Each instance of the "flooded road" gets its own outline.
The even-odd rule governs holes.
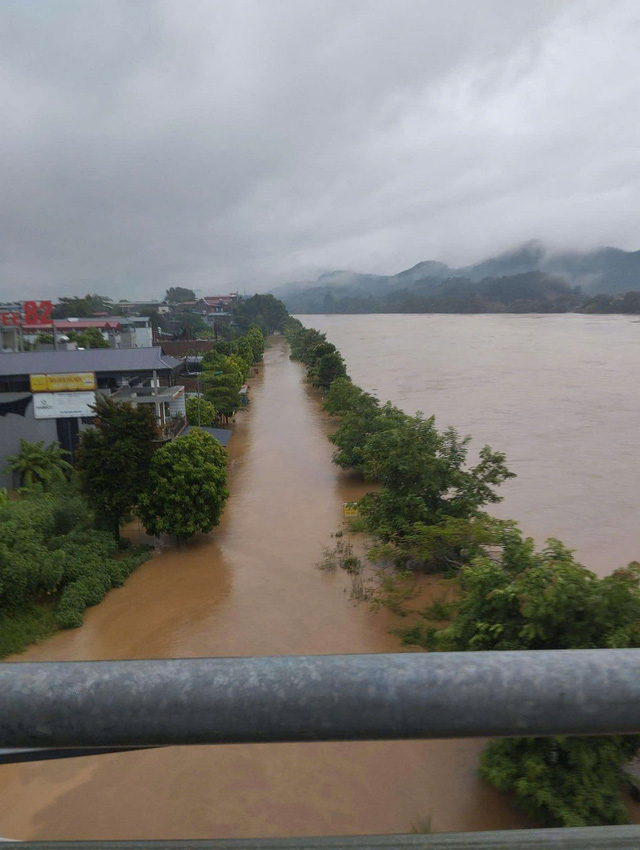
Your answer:
[[[357,498],[364,491],[331,464],[332,448],[326,438],[331,426],[305,381],[302,367],[290,361],[285,341],[277,337],[265,356],[265,366],[251,382],[252,405],[238,416],[230,448],[230,497],[222,523],[213,534],[181,547],[168,545],[86,615],[82,628],[62,633],[13,660],[29,661],[396,651],[399,647],[384,616],[350,604],[342,575],[327,574],[312,568],[342,520],[342,502]],[[188,838],[403,832],[430,815],[436,831],[477,830],[525,825],[500,795],[476,780],[474,764],[480,742],[470,741],[235,745],[231,746],[177,748],[0,768],[0,835],[23,839]]]
[[[554,535],[576,550],[578,559],[601,576],[640,557],[640,453],[637,448],[640,418],[640,319],[636,316],[562,314],[558,315],[400,315],[306,316],[301,319],[324,332],[344,355],[351,377],[359,385],[411,413],[435,414],[438,427],[453,425],[463,434],[473,434],[475,449],[486,443],[506,453],[508,464],[518,477],[502,486],[504,501],[494,511],[497,515],[518,520],[525,532],[540,542]]]

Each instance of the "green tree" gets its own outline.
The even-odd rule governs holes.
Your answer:
[[[341,416],[350,413],[355,413],[365,402],[374,413],[378,407],[377,399],[353,383],[349,377],[339,377],[333,381],[325,398],[324,407],[332,416]]]
[[[178,286],[176,287],[170,287],[166,292],[165,299],[168,303],[172,304],[184,302],[195,301],[196,299],[195,293],[193,290],[183,287]]]
[[[110,344],[103,336],[98,328],[89,328],[79,332],[75,331],[69,331],[66,335],[70,341],[75,342],[80,347],[87,349],[110,348]]]
[[[312,377],[313,384],[323,388],[328,389],[333,381],[337,379],[346,377],[346,367],[343,359],[337,351],[322,354],[313,370]]]
[[[258,326],[252,323],[247,331],[246,337],[252,350],[253,356],[253,362],[256,363],[262,360],[265,347],[264,336],[262,332]]]
[[[37,484],[41,485],[46,489],[55,484],[66,480],[72,470],[71,464],[63,458],[70,453],[63,449],[57,442],[53,442],[45,448],[44,441],[32,443],[20,438],[20,450],[18,454],[7,458],[7,465],[4,471],[18,476],[21,486],[29,488]]]
[[[501,501],[494,488],[515,475],[507,469],[505,455],[486,446],[480,450],[478,464],[467,468],[469,436],[461,439],[455,429],[449,428],[440,434],[436,429],[434,417],[425,419],[419,414],[414,417],[407,417],[397,427],[376,430],[368,436],[362,450],[362,468],[366,479],[381,481],[382,487],[379,491],[368,494],[361,501],[361,510],[372,532],[384,542],[400,543],[414,528],[416,523],[428,526],[438,525],[446,518],[466,519],[479,516],[483,506]]]
[[[203,356],[202,361],[202,366],[204,370],[212,369],[220,356],[230,356],[233,352],[233,343],[225,340],[217,340],[214,344],[210,351],[206,352]]]
[[[214,405],[203,397],[199,395],[188,398],[186,402],[186,416],[188,424],[194,426],[201,425],[207,427],[215,426],[216,411]]]
[[[202,316],[197,313],[181,312],[176,317],[176,323],[178,327],[187,332],[191,338],[198,338],[202,332],[208,331],[208,328]]]
[[[405,632],[405,641],[444,651],[489,650],[530,650],[640,647],[640,564],[634,563],[601,579],[576,562],[571,551],[557,540],[549,540],[543,550],[536,553],[533,540],[524,539],[514,523],[502,524],[499,552],[476,558],[459,573],[460,590],[451,623],[443,628],[432,627],[427,610],[425,623]],[[581,826],[626,822],[628,816],[619,796],[624,779],[624,766],[638,750],[640,738],[631,736],[598,737],[516,738],[491,742],[481,757],[480,773],[500,790],[513,792],[520,806],[548,825]]]
[[[254,361],[254,354],[251,344],[246,336],[241,336],[235,342],[235,354],[241,358],[246,364],[247,376],[251,365]]]
[[[99,394],[96,401],[94,427],[82,432],[76,456],[82,491],[97,515],[107,521],[117,540],[121,521],[125,516],[135,509],[149,473],[150,462],[160,435],[154,411],[149,405],[140,405],[135,407],[128,403],[118,403]]]
[[[233,313],[234,320],[238,327],[245,332],[253,323],[261,330],[264,335],[268,335],[280,330],[288,315],[285,305],[271,294],[257,294],[249,298],[241,300],[234,306]]]
[[[250,363],[239,354],[236,353],[231,355],[227,358],[227,362],[236,368],[242,379],[243,384],[246,380],[250,371]]]
[[[232,416],[237,410],[241,403],[239,392],[244,382],[244,374],[234,356],[220,356],[207,360],[208,371],[203,374],[202,380],[205,391],[205,398],[213,404],[217,412],[226,417]]]
[[[281,331],[289,343],[291,344],[293,338],[297,332],[303,329],[304,327],[301,321],[289,315],[283,322],[281,326]]]
[[[300,325],[300,328],[296,330],[294,325],[287,337],[291,347],[291,357],[295,360],[300,360],[308,367],[314,364],[318,353],[316,350],[319,345],[326,342],[326,335],[312,328],[308,329]]]
[[[394,430],[405,422],[406,415],[388,401],[382,408],[373,396],[362,393],[353,399],[353,405],[349,411],[342,414],[339,428],[328,438],[337,448],[333,458],[334,462],[341,467],[362,472],[364,468],[364,452],[367,441],[371,435],[379,431],[385,432]],[[330,391],[331,405],[338,403]]]
[[[107,313],[112,314],[117,307],[109,297],[96,294],[88,294],[81,297],[76,296],[70,297],[60,297],[57,304],[53,305],[52,317],[57,319],[73,317],[90,318],[96,313]]]
[[[227,457],[225,449],[209,434],[196,428],[187,435],[179,438],[157,450],[151,462],[147,489],[140,501],[140,516],[148,532],[154,535],[169,534],[181,540],[187,539],[199,531],[206,533],[218,524],[228,496],[227,484]]]

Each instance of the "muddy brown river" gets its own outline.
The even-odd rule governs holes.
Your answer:
[[[284,340],[275,337],[259,375],[251,379],[251,409],[239,413],[230,447],[230,497],[221,526],[212,534],[180,547],[169,543],[99,605],[87,612],[82,628],[62,633],[12,660],[29,661],[396,651],[399,647],[385,616],[350,604],[343,575],[322,573],[313,567],[342,519],[342,502],[357,498],[364,490],[331,464],[330,425],[313,391],[305,385],[302,367],[290,361]],[[400,742],[248,745],[174,748],[0,768],[0,835],[21,839],[186,838],[404,832],[429,815],[436,831],[477,830],[527,826],[502,796],[475,778],[475,761],[481,743],[476,741]],[[312,317],[346,355],[357,382],[397,401],[398,374],[384,371],[402,367],[401,359],[392,360],[405,343],[396,335],[396,349],[381,357],[380,333],[407,335],[407,321],[425,317],[348,317],[370,345],[369,375],[364,374],[367,354],[350,359],[347,317]],[[420,363],[411,386],[424,378],[432,382],[426,399],[435,398],[433,362],[426,373]],[[498,413],[487,404],[477,420],[501,421]],[[637,401],[627,397],[624,420],[637,413]],[[501,402],[509,410],[518,404],[504,391]],[[630,435],[608,435],[623,448]],[[502,448],[488,424],[483,435]],[[466,431],[475,423],[447,418]],[[627,532],[620,553],[631,548]],[[637,469],[631,461],[626,464],[629,476]]]
[[[501,487],[505,500],[494,513],[518,520],[525,531],[540,543],[552,535],[575,549],[582,564],[603,575],[640,557],[640,452],[637,445],[640,409],[640,316],[604,315],[406,315],[312,316],[300,317],[324,332],[343,354],[354,382],[385,400],[389,399],[409,413],[435,414],[438,427],[453,425],[463,434],[472,434],[475,449],[486,443],[506,453],[509,466],[518,476]]]

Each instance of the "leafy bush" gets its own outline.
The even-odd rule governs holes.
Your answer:
[[[44,623],[49,631],[53,620],[61,627],[68,628],[80,625],[84,608],[98,603],[111,587],[120,586],[124,580],[148,555],[149,547],[130,548],[118,561],[118,546],[111,534],[93,528],[93,518],[80,496],[68,485],[51,492],[32,489],[21,500],[0,504],[0,611],[6,634],[0,633],[0,643],[20,648],[19,634],[35,633],[38,621]],[[60,598],[51,616],[37,602],[58,594]],[[27,610],[36,612],[25,619]]]
[[[447,626],[438,628],[433,625],[442,615],[429,608],[423,612],[424,622],[404,633],[404,640],[432,650],[456,651],[475,650],[531,650],[605,648],[630,648],[640,646],[640,564],[633,563],[601,579],[574,560],[573,552],[553,538],[537,553],[532,539],[524,539],[515,523],[501,523],[498,551],[475,558],[459,572],[460,592],[452,608],[453,619]],[[595,737],[513,738],[491,742],[481,756],[480,773],[500,790],[514,792],[518,805],[547,825],[582,826],[625,822],[628,817],[620,799],[625,764],[637,753],[640,743],[639,736],[605,736]]]

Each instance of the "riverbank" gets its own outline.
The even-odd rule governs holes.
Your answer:
[[[324,408],[341,421],[331,440],[337,448],[334,462],[382,485],[358,502],[361,526],[373,536],[372,562],[385,565],[372,589],[361,586],[366,564],[342,538],[324,566],[339,565],[356,582],[356,597],[407,615],[406,596],[399,583],[409,579],[409,590],[421,572],[458,573],[456,602],[428,606],[418,614],[422,620],[401,631],[404,642],[432,651],[463,652],[470,650],[558,650],[597,647],[638,647],[637,609],[640,602],[640,563],[631,563],[601,580],[585,569],[559,539],[549,539],[537,550],[512,519],[506,523],[488,514],[485,508],[502,500],[494,489],[513,476],[504,454],[485,445],[477,451],[481,462],[474,466],[467,453],[471,438],[462,438],[454,428],[437,431],[434,416],[411,415],[363,390],[346,376],[344,358],[324,334],[292,318],[284,328],[294,357],[306,365],[308,381],[328,389]],[[584,826],[627,822],[629,814],[620,795],[627,782],[626,768],[638,751],[636,738],[618,736],[596,738],[516,738],[489,742],[480,759],[479,774],[501,791],[514,793],[518,807],[547,826]]]
[[[520,519],[525,532],[541,544],[552,535],[576,550],[578,560],[601,577],[639,557],[640,529],[637,520],[640,456],[636,450],[640,397],[629,390],[640,381],[640,325],[634,317],[506,315],[432,316],[314,316],[313,323],[342,353],[354,383],[384,400],[388,399],[411,416],[419,410],[435,414],[438,428],[454,425],[462,434],[473,434],[472,452],[486,443],[506,453],[508,465],[518,476],[500,487],[504,502],[490,509],[497,517]]]

